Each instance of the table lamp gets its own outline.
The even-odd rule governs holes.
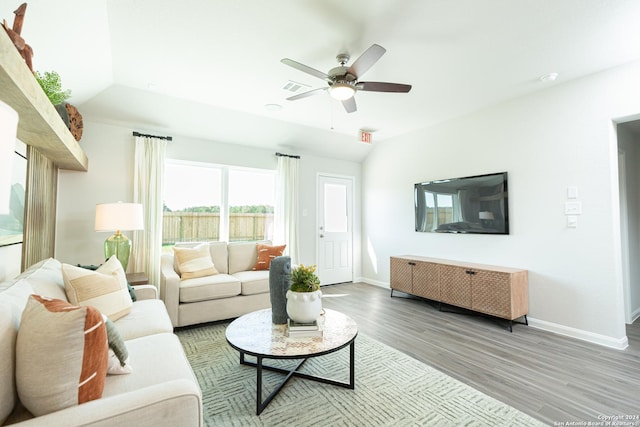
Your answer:
[[[0,214],[10,214],[10,199],[13,163],[16,140],[18,117],[18,113],[6,104],[0,101]]]
[[[109,259],[114,254],[121,263],[124,270],[126,271],[131,251],[131,240],[121,233],[121,230],[144,230],[143,217],[143,209],[142,204],[136,203],[130,203],[119,202],[115,203],[96,204],[95,225],[95,231],[115,231],[115,234],[105,240],[104,247],[105,259]]]

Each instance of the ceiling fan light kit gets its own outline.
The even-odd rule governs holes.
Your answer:
[[[329,92],[332,97],[337,100],[342,101],[346,100],[354,96],[356,91],[354,86],[346,82],[338,82],[329,87]]]
[[[362,82],[358,80],[379,60],[386,51],[383,47],[373,44],[361,55],[354,62],[350,67],[345,67],[350,58],[348,54],[339,54],[336,58],[340,65],[325,73],[288,58],[281,59],[282,63],[303,72],[326,81],[329,86],[315,89],[287,98],[290,101],[297,100],[321,93],[327,90],[332,98],[341,101],[346,112],[351,113],[357,110],[354,96],[357,91],[400,93],[408,93],[411,89],[411,85],[385,82]]]

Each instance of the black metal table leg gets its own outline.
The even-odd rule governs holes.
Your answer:
[[[299,370],[309,358],[302,359],[292,370],[284,369],[263,364],[264,356],[256,356],[256,363],[245,360],[245,354],[240,351],[240,364],[256,367],[256,415],[260,415],[273,399],[287,383],[294,376],[336,386],[352,389],[355,389],[355,340],[350,343],[349,372],[349,382],[346,383],[323,377],[315,376],[299,372]],[[287,375],[282,382],[262,401],[262,380],[263,370],[267,370]]]

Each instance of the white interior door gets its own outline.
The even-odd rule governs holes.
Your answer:
[[[322,285],[349,282],[353,280],[352,254],[353,240],[353,210],[352,205],[353,179],[342,177],[319,175],[318,182],[318,267],[317,272]]]

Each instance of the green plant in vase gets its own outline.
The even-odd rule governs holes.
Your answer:
[[[80,141],[83,131],[83,123],[82,116],[78,111],[76,107],[66,102],[71,95],[71,90],[63,90],[60,77],[58,73],[54,71],[47,71],[43,72],[35,71],[34,76],[48,98],[55,108],[66,126],[70,131],[76,141]]]
[[[320,281],[318,277],[315,273],[316,267],[315,265],[307,266],[301,264],[297,267],[292,269],[291,274],[291,285],[290,290],[294,292],[312,292],[320,290]]]
[[[322,310],[322,306],[320,286],[320,280],[315,273],[316,265],[306,266],[302,264],[292,269],[290,290],[286,293],[287,301],[286,309],[289,318],[298,323],[306,323],[315,322],[319,317]]]
[[[71,90],[63,90],[60,77],[58,73],[54,71],[46,71],[42,73],[38,71],[34,71],[34,76],[52,104],[55,105],[61,104],[67,100],[71,95]]]

